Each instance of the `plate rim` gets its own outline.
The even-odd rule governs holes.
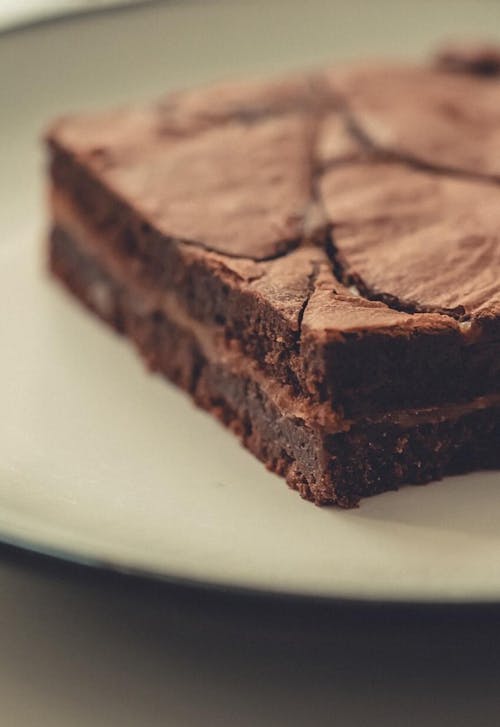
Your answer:
[[[59,9],[46,15],[39,15],[35,14],[30,18],[23,20],[13,21],[0,28],[0,41],[5,37],[38,30],[47,26],[63,24],[70,22],[76,22],[97,16],[139,11],[143,8],[154,6],[180,5],[188,3],[195,4],[204,0],[115,0],[113,5],[87,7],[83,6],[65,10]]]
[[[117,584],[146,593],[154,592],[168,598],[177,597],[194,599],[205,603],[210,600],[243,607],[253,606],[259,612],[272,610],[293,615],[315,612],[315,619],[312,629],[318,630],[334,626],[336,630],[344,626],[363,628],[374,622],[386,626],[438,625],[456,631],[458,627],[480,621],[483,626],[500,626],[500,600],[491,599],[451,600],[435,600],[367,598],[318,594],[287,590],[276,590],[205,580],[159,572],[135,566],[127,566],[108,560],[72,552],[20,538],[7,536],[0,531],[0,559],[5,562],[12,562],[20,566],[27,566],[58,576],[72,576],[82,580],[110,585]]]
[[[500,614],[500,598],[484,599],[449,599],[373,598],[311,593],[289,590],[276,590],[207,580],[159,572],[136,566],[126,566],[119,563],[6,534],[0,530],[0,560],[13,562],[18,565],[41,566],[45,572],[72,574],[88,579],[97,578],[109,583],[118,581],[125,582],[135,588],[160,589],[162,593],[215,599],[264,606],[296,608],[300,611],[313,610],[320,616],[318,625],[322,623],[321,615],[331,619],[332,608],[335,612],[335,621],[364,624],[368,615],[385,621],[388,617],[418,622],[422,620],[443,624],[448,621],[452,610],[456,623],[468,623],[478,618],[498,625]],[[0,42],[5,38],[39,30],[49,26],[73,23],[99,16],[136,12],[155,6],[177,6],[183,3],[198,4],[199,0],[122,0],[116,4],[57,11],[53,14],[15,22],[0,29]]]

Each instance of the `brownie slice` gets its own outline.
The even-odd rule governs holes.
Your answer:
[[[500,106],[494,81],[437,68],[373,65],[335,68],[273,81],[226,85],[175,94],[147,106],[58,120],[49,132],[52,190],[51,266],[54,273],[92,310],[135,342],[148,364],[191,393],[194,399],[234,429],[248,448],[310,500],[352,507],[363,496],[469,469],[497,466],[500,395],[500,329],[498,171],[495,154]]]

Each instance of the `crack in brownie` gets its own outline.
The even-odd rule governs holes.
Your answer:
[[[453,49],[432,67],[378,64],[340,67],[271,81],[221,84],[210,88],[175,93],[155,104],[58,120],[50,130],[52,232],[50,239],[50,269],[88,308],[133,341],[151,369],[160,372],[190,393],[194,400],[229,426],[252,452],[305,497],[319,504],[356,505],[360,498],[410,483],[424,483],[447,474],[499,466],[500,398],[500,104],[491,48],[487,58]]]

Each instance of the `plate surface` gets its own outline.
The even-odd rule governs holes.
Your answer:
[[[444,27],[451,35],[479,34],[499,25],[500,7],[494,3],[459,2],[376,3],[276,1],[249,3],[193,3],[155,6],[70,20],[4,36],[0,41],[0,188],[0,284],[3,302],[0,311],[0,402],[0,539],[65,556],[163,577],[292,594],[394,601],[500,601],[500,474],[491,472],[453,478],[437,484],[378,496],[352,512],[317,508],[303,501],[244,450],[232,436],[165,381],[147,374],[131,348],[81,309],[45,276],[43,239],[45,233],[43,167],[39,138],[48,119],[62,112],[150,96],[170,88],[241,73],[272,71],[358,55],[383,54],[418,55],[435,42]]]

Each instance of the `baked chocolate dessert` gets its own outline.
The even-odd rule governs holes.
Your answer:
[[[489,52],[488,73],[469,56],[459,63],[456,55],[427,66],[372,64],[346,66],[264,82],[236,83],[173,94],[152,105],[58,120],[49,131],[52,223],[49,260],[53,273],[94,313],[133,341],[150,368],[172,380],[234,431],[246,447],[304,497],[319,504],[356,505],[362,497],[454,473],[500,466],[500,87]]]

